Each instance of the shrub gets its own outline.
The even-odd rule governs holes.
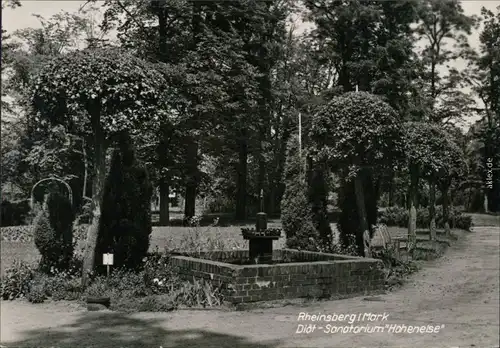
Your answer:
[[[12,202],[7,200],[2,200],[1,205],[1,217],[0,221],[2,227],[9,226],[15,226],[24,225],[29,214],[30,208],[28,200],[21,200]]]
[[[91,208],[91,202],[85,202],[85,204],[81,207],[80,212],[77,217],[76,219],[76,223],[77,225],[84,224],[89,224],[91,221],[91,217],[92,213]]]
[[[34,238],[35,244],[41,255],[40,268],[43,272],[47,272],[54,267],[57,269],[67,269],[73,254],[74,247],[72,233],[73,235],[72,226],[73,216],[71,204],[68,199],[63,196],[56,193],[50,193],[47,197],[44,207],[35,220],[34,233]]]
[[[408,210],[401,207],[390,207],[380,213],[379,222],[391,226],[408,227]],[[456,228],[469,231],[472,226],[472,220],[471,216],[464,215],[458,210],[450,208],[449,218],[450,228]],[[417,228],[429,228],[430,222],[429,212],[427,208],[421,208],[417,210]],[[436,206],[436,226],[439,228],[444,228],[443,211],[441,206]]]
[[[288,151],[285,169],[285,189],[281,203],[281,218],[282,226],[286,236],[286,247],[301,250],[317,251],[320,244],[320,235],[313,223],[313,215],[308,195],[308,188],[301,174],[301,163],[297,155],[298,145],[298,138],[295,137],[290,139],[288,146]]]
[[[144,265],[144,269],[140,271],[133,271],[124,269],[116,270],[109,277],[99,276],[85,289],[84,296],[103,296],[110,297],[113,309],[129,311],[167,311],[180,306],[216,306],[222,304],[222,296],[219,289],[212,286],[210,282],[194,280],[192,283],[181,280],[173,271],[169,262],[170,256],[166,254],[155,253],[147,257]]]
[[[115,267],[126,267],[130,269],[135,269],[140,266],[149,246],[149,238],[152,231],[150,208],[152,190],[146,169],[136,160],[131,138],[126,134],[122,134],[118,142],[119,147],[113,153],[110,171],[105,183],[101,217],[96,252],[96,266],[101,264],[101,255],[112,250],[114,254]],[[103,274],[105,268],[101,267],[99,271]]]
[[[11,268],[7,269],[4,277],[2,277],[1,288],[1,296],[3,300],[13,300],[18,298],[22,298],[27,296],[29,292],[31,282],[34,276],[34,270],[26,263],[16,260]]]
[[[379,251],[374,251],[372,255],[373,258],[380,259],[383,263],[383,269],[385,276],[385,287],[390,290],[402,285],[406,279],[409,275],[418,271],[418,264],[412,261],[402,261],[395,257],[394,251],[388,249],[384,249]]]
[[[43,303],[47,298],[45,288],[45,284],[36,282],[37,283],[32,284],[28,293],[27,296],[28,301],[32,303]]]
[[[352,239],[345,244],[347,245],[341,244],[336,244],[332,241],[331,245],[328,249],[322,250],[320,247],[320,251],[328,253],[338,254],[342,255],[353,256],[359,256],[358,249],[356,243],[355,236],[350,234],[348,238]]]
[[[180,288],[173,291],[172,298],[176,304],[192,307],[200,307],[198,306],[207,307],[218,306],[222,304],[223,298],[219,287],[214,287],[210,282],[202,280],[193,280],[193,282],[184,282]]]

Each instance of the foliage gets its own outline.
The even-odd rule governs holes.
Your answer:
[[[216,306],[221,304],[221,294],[208,283],[194,280],[193,283],[182,281],[174,273],[168,262],[168,257],[157,254],[147,258],[144,270],[137,273],[126,270],[115,270],[109,278],[100,276],[94,279],[90,285],[85,291],[84,296],[110,296],[112,305],[112,309],[130,311],[167,311],[182,306]],[[160,277],[160,272],[166,277]]]
[[[28,264],[16,260],[13,266],[5,271],[5,276],[2,277],[1,284],[1,296],[3,300],[13,300],[19,298],[25,298],[28,294],[30,290],[30,284],[34,276],[34,271]]]
[[[241,228],[242,235],[245,237],[261,236],[265,236],[280,237],[281,235],[281,229],[277,228],[269,228],[263,231],[258,231],[257,232],[255,228]]]
[[[73,210],[71,204],[67,198],[58,193],[49,193],[44,204],[44,208],[37,217],[34,224],[34,241],[37,248],[42,256],[39,267],[44,272],[49,272],[50,268],[63,269],[68,269],[70,261],[73,255],[73,233],[72,229],[73,217]]]
[[[316,28],[310,33],[317,51],[313,53],[324,68],[330,68],[331,75],[335,76],[331,85],[341,87],[344,92],[352,91],[357,84],[362,90],[385,96],[389,104],[401,115],[409,114],[411,109],[417,109],[411,99],[411,93],[405,93],[413,88],[412,83],[416,76],[418,70],[413,52],[414,42],[411,25],[416,22],[416,8],[414,2],[401,2],[395,3],[355,1],[346,2],[321,0],[317,1],[305,0],[305,6],[308,11],[305,18],[314,22]]]
[[[466,168],[461,151],[455,143],[450,138],[449,134],[442,130],[438,126],[426,123],[407,122],[404,126],[405,152],[405,156],[409,164],[417,166],[420,170],[420,174],[424,177],[428,177],[432,175],[439,177],[458,177],[466,172]]]
[[[76,259],[72,259],[70,265],[66,271],[59,271],[53,268],[47,273],[32,269],[27,265],[16,260],[12,268],[6,270],[6,276],[2,278],[2,298],[6,300],[12,300],[17,298],[24,297],[31,303],[42,303],[48,298],[55,300],[75,300],[80,298],[81,293],[79,277],[81,270],[81,262]]]
[[[373,258],[380,259],[384,264],[383,270],[385,274],[385,285],[386,289],[391,290],[403,284],[408,276],[418,271],[419,267],[415,262],[411,261],[403,261],[396,258],[394,252],[389,249],[384,249],[380,251],[375,251],[372,255]]]
[[[23,225],[25,222],[30,210],[29,204],[27,200],[23,200],[19,201],[11,202],[7,200],[2,200],[1,207],[1,227],[10,226],[16,226]]]
[[[26,226],[17,226],[1,227],[1,235],[2,241],[15,242],[29,242],[33,241],[33,234],[34,236],[33,226],[30,225]]]
[[[488,210],[495,212],[500,210],[497,197],[500,193],[500,178],[497,171],[492,171],[492,178],[487,178],[486,162],[488,158],[492,160],[495,167],[500,161],[500,130],[500,51],[498,43],[498,37],[500,33],[500,7],[495,13],[482,7],[481,14],[485,25],[480,35],[480,54],[474,61],[474,67],[471,78],[475,93],[481,100],[484,107],[477,110],[482,118],[470,128],[469,158],[473,170],[470,180],[476,180],[483,183],[490,181],[489,187],[483,187],[483,191],[488,197]],[[476,192],[480,189],[476,186]]]
[[[397,122],[398,118],[393,108],[376,96],[363,92],[350,92],[334,98],[314,118],[309,136],[314,144],[311,150],[311,154],[316,161],[326,160],[336,170],[345,170],[350,177],[355,175],[361,167],[373,167],[379,165],[390,164],[392,159],[400,157],[402,149],[400,126]]]
[[[475,26],[476,18],[465,14],[462,5],[459,1],[442,1],[426,0],[419,3],[418,10],[418,17],[419,21],[415,31],[422,44],[422,49],[419,53],[423,67],[421,77],[424,82],[423,89],[429,112],[423,120],[438,123],[452,119],[461,119],[473,101],[467,94],[459,89],[464,86],[466,71],[460,71],[455,68],[447,68],[458,58],[470,59],[473,53],[469,45],[467,37]],[[451,50],[449,42],[454,43]],[[447,69],[439,68],[446,65]]]
[[[309,137],[312,143],[310,150],[311,155],[315,163],[324,163],[342,177],[342,187],[339,196],[339,200],[342,213],[339,223],[342,242],[345,248],[351,239],[346,236],[350,234],[355,235],[358,248],[358,253],[362,254],[364,249],[362,236],[363,232],[359,222],[362,218],[359,214],[354,187],[354,178],[358,177],[363,186],[367,226],[371,230],[371,226],[376,223],[378,179],[371,171],[375,168],[392,168],[395,161],[400,159],[403,148],[400,129],[394,109],[378,97],[364,92],[350,92],[334,98],[314,117]]]
[[[313,223],[313,215],[308,194],[308,188],[305,182],[305,176],[303,163],[298,155],[298,137],[294,136],[289,140],[288,145],[287,161],[285,167],[285,189],[281,203],[281,218],[282,226],[286,236],[286,245],[288,248],[302,250],[317,251],[320,244],[320,235]]]
[[[31,285],[30,290],[27,296],[28,301],[35,304],[39,303],[43,303],[47,298],[45,291],[44,285],[43,283],[39,283],[34,281]]]
[[[126,51],[116,48],[90,49],[79,51],[54,58],[45,64],[37,76],[33,88],[33,105],[38,113],[38,122],[48,122],[66,125],[70,129],[92,135],[93,127],[89,118],[84,114],[91,115],[99,111],[103,131],[107,136],[124,130],[137,131],[136,125],[140,123],[156,122],[165,117],[169,116],[168,112],[167,97],[168,87],[164,78],[155,65],[143,61]]]
[[[348,241],[340,243],[334,243],[332,240],[331,246],[328,248],[320,248],[321,253],[322,252],[331,253],[335,254],[351,256],[360,256],[359,253],[354,235],[350,234],[346,235],[348,236],[346,237],[352,239]]]
[[[114,262],[117,267],[125,267],[133,270],[140,265],[149,247],[149,237],[152,231],[150,207],[152,190],[147,171],[135,157],[135,150],[130,137],[125,134],[120,137],[119,146],[113,153],[111,166],[104,190],[103,205],[96,251],[96,265],[99,265],[102,254],[112,250],[114,254]]]
[[[408,227],[408,209],[401,207],[389,207],[380,213],[379,222],[391,226]],[[457,228],[469,231],[472,226],[472,219],[470,216],[462,214],[459,210],[451,209],[450,214],[450,228]],[[417,209],[417,228],[429,228],[430,223],[429,210],[426,208]],[[439,228],[444,228],[444,226],[442,206],[436,206],[436,226]]]

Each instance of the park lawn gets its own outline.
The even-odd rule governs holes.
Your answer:
[[[243,226],[215,227],[200,227],[196,229],[188,227],[171,227],[167,226],[153,227],[153,231],[151,236],[150,251],[180,248],[190,238],[195,241],[194,244],[202,246],[210,243],[210,241],[220,241],[215,245],[217,249],[221,248],[230,250],[233,249],[244,249],[248,248],[248,241],[243,240],[240,229],[243,227],[254,227],[248,224]],[[14,242],[2,241],[1,246],[1,274],[4,275],[5,270],[12,266],[15,260],[20,260],[31,264],[35,264],[39,261],[40,256],[33,242]],[[403,237],[407,235],[407,229],[399,227],[388,227],[389,234],[394,237]],[[285,243],[284,236],[273,244],[276,249],[283,248]],[[278,222],[268,223],[269,228],[280,228],[281,224]],[[331,224],[334,234],[337,230],[335,224]],[[82,246],[81,243],[77,249]]]
[[[188,227],[171,227],[167,226],[153,227],[153,231],[151,236],[150,251],[158,250],[162,252],[166,248],[173,249],[181,247],[185,240],[194,239],[196,244],[202,245],[215,240],[223,241],[218,246],[226,249],[247,248],[249,243],[242,238],[240,229],[243,227],[255,227],[251,225],[243,226],[215,227],[200,227],[196,229]],[[36,264],[40,259],[40,255],[33,242],[17,242],[1,241],[0,265],[2,277],[6,269],[10,268],[16,259],[32,264]],[[282,248],[284,244],[284,237],[274,243],[276,248]],[[274,228],[281,227],[280,224],[270,223],[267,227]],[[75,250],[79,251],[84,244],[80,243]]]

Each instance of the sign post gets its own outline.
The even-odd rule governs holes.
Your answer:
[[[106,265],[107,269],[107,275],[109,278],[110,270],[110,266],[113,265],[113,254],[109,253],[105,253],[104,255],[103,253],[103,265]]]

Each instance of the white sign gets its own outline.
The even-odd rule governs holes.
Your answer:
[[[105,254],[103,254],[103,265],[113,265],[113,254],[107,253]]]

